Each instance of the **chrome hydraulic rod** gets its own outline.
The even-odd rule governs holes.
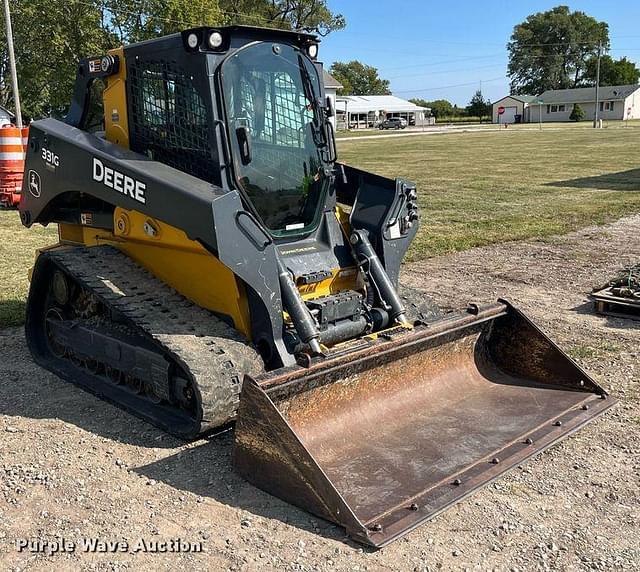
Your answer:
[[[405,313],[405,309],[395,288],[375,251],[370,242],[365,231],[361,230],[356,230],[351,234],[350,241],[359,264],[362,270],[376,289],[381,300],[389,309],[391,318],[400,323],[408,323]]]
[[[309,310],[302,299],[293,281],[291,274],[284,264],[279,259],[278,263],[279,269],[279,280],[284,307],[290,316],[296,331],[302,341],[309,346],[315,354],[321,354],[322,352],[319,340],[320,334],[313,318]]]

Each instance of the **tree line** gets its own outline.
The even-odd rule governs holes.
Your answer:
[[[15,48],[23,112],[27,117],[60,116],[65,114],[71,99],[77,64],[81,58],[103,54],[109,49],[198,26],[239,24],[311,31],[323,35],[345,27],[344,16],[330,11],[325,0],[66,0],[62,2],[47,0],[33,0],[19,2],[11,0],[11,8]],[[4,17],[3,11],[0,17],[0,106],[13,109],[13,96],[11,91]]]
[[[492,116],[492,104],[490,100],[485,99],[481,91],[477,90],[467,105],[461,107],[445,99],[429,100],[418,98],[413,98],[409,100],[413,103],[422,107],[427,107],[431,109],[431,114],[438,119],[455,118],[475,118],[483,119]]]

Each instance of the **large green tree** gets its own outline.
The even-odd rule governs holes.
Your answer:
[[[121,42],[129,43],[179,31],[192,26],[239,24],[267,27],[310,31],[325,35],[346,25],[343,15],[332,13],[324,0],[130,0],[105,0],[103,22],[105,27],[119,38]]]
[[[627,85],[638,84],[640,77],[640,70],[633,61],[629,61],[625,56],[615,61],[610,55],[605,55],[601,57],[600,68],[600,85],[604,86]],[[597,57],[592,57],[587,62],[585,72],[582,79],[584,85],[595,85],[597,73]]]
[[[356,60],[353,60],[347,63],[334,62],[330,69],[331,75],[342,84],[343,88],[337,92],[340,95],[387,95],[391,93],[389,89],[389,81],[379,77],[377,68],[362,63]]]
[[[186,28],[207,25],[221,25],[225,23],[225,16],[222,11],[217,0],[106,0],[103,4],[98,0],[94,0],[99,8],[101,15],[101,26],[108,37],[116,38],[116,44],[126,44],[153,38],[180,31]]]
[[[55,4],[48,0],[28,0],[30,2],[12,3],[12,17],[14,41],[23,114],[34,118],[51,114],[58,115],[63,112],[70,101],[78,58],[101,53],[108,42],[100,20],[101,14],[95,6],[82,0],[68,0]],[[13,109],[13,95],[11,90],[4,16],[4,11],[0,19],[0,105]]]
[[[346,24],[344,16],[338,13],[333,13],[327,5],[326,0],[218,0],[228,22],[301,30],[317,33],[324,36],[333,31],[343,29]]]
[[[523,22],[515,26],[511,39],[507,46],[509,54],[508,74],[511,79],[511,94],[538,94],[548,89],[559,89],[572,88],[580,85],[587,66],[587,61],[597,53],[599,43],[604,50],[609,47],[608,23],[601,22],[581,11],[571,12],[567,6],[558,6],[548,11],[532,14]]]

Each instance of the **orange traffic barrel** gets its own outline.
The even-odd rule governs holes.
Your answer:
[[[0,205],[7,206],[16,206],[19,201],[21,192],[26,148],[28,141],[28,128],[19,129],[15,127],[0,128]]]

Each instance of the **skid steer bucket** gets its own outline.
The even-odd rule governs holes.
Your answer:
[[[307,367],[294,367],[258,378],[244,380],[237,423],[234,464],[239,473],[255,485],[291,503],[345,527],[348,534],[356,540],[379,548],[419,525],[518,464],[566,436],[611,406],[615,402],[519,310],[506,301],[483,308],[472,307],[466,312],[390,340],[374,342],[363,349],[311,362]]]

